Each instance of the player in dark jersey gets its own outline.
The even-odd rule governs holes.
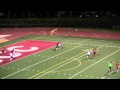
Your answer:
[[[120,65],[118,61],[117,61],[115,65],[116,65],[116,70],[118,73]]]
[[[5,52],[5,47],[2,47],[2,54],[5,54],[6,50]]]
[[[56,50],[61,48],[61,44],[62,46],[61,42],[58,42],[56,46]]]
[[[96,47],[93,51],[94,57],[96,56],[97,51]]]

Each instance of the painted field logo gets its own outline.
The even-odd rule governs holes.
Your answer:
[[[8,41],[10,41],[5,38],[10,36],[12,35],[0,35],[0,43],[2,43]]]
[[[0,56],[0,60],[4,62],[2,62],[1,61],[0,66],[4,65],[10,62],[10,53],[12,49],[13,51],[13,47],[14,48],[16,52],[15,55],[15,59],[14,57],[13,61],[18,60],[21,58],[23,58],[31,55],[36,53],[50,48],[56,45],[58,43],[56,42],[43,41],[33,40],[25,40],[25,41],[10,45],[5,47],[6,53],[5,54],[1,54]]]

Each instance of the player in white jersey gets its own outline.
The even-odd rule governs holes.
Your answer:
[[[14,48],[10,53],[10,60],[13,60],[14,56],[15,58],[15,54],[16,52]]]
[[[87,58],[90,58],[91,51],[89,49],[87,52]]]

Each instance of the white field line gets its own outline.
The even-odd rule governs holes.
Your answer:
[[[49,48],[47,48],[38,52],[36,52],[32,54],[27,55],[21,58],[17,59],[14,61],[9,62],[0,66],[1,67],[6,65],[20,60],[26,57],[39,53],[48,49],[55,47],[55,45]]]
[[[23,43],[22,42],[27,40],[24,40],[14,43],[6,45],[4,47],[12,45],[19,43]]]
[[[104,47],[111,47],[116,48],[120,48],[120,46],[112,46],[104,45]],[[85,45],[96,46],[101,46],[103,45],[99,45],[91,44],[82,44]],[[77,43],[72,43],[75,44]],[[67,45],[66,44],[66,46],[67,46]],[[72,47],[72,46],[71,45],[71,47]]]
[[[110,47],[120,48],[120,46],[113,46],[105,45],[103,46]],[[85,45],[90,45],[97,46],[101,46],[101,45],[89,44],[82,44]],[[81,44],[79,43],[71,43],[74,44]],[[71,44],[68,42],[63,42],[66,43]]]
[[[106,47],[115,47],[115,48],[120,48],[120,46],[109,46],[109,45],[105,45]],[[47,38],[47,39],[50,39],[50,38],[44,37],[44,36],[38,37],[33,39],[34,40],[34,39],[39,39],[39,38]],[[85,42],[89,40],[82,40],[81,43],[72,43],[72,44],[81,44],[82,42]],[[94,46],[101,46],[101,45],[95,45],[95,44],[85,44],[85,45],[94,45]],[[70,43],[70,42],[63,41],[63,44],[65,42],[65,43]],[[55,41],[53,40],[53,42],[56,42],[57,40]],[[51,38],[52,40],[53,38]],[[27,39],[26,39],[27,40]],[[29,40],[29,39],[28,40]],[[31,39],[32,40],[32,39]],[[46,40],[45,40],[46,41]],[[105,40],[104,40],[105,41]],[[112,43],[111,43],[112,44]]]
[[[12,45],[19,43],[21,43],[28,40],[33,40],[31,39],[24,39],[26,40],[18,41],[18,42],[6,45],[4,47]],[[41,39],[40,41],[42,41]],[[42,36],[41,37],[42,39]],[[39,36],[39,38],[40,38],[40,37]],[[0,46],[0,48],[1,48],[1,47]]]
[[[86,70],[100,62],[114,54],[118,52],[119,50],[120,52],[120,49],[118,49],[118,50],[109,55],[102,59],[91,65],[79,72],[68,78],[69,79],[70,79],[76,76]]]
[[[17,42],[13,44],[6,45],[6,46],[13,45],[17,43],[22,43],[24,41],[30,40],[28,39],[24,40],[23,40],[19,42]],[[15,60],[15,61],[10,62],[0,66],[1,67],[14,62],[19,60]],[[100,45],[88,44],[82,44],[85,45],[91,45],[98,46],[102,46]],[[119,46],[107,46],[106,44],[106,47],[115,47],[120,48]],[[32,40],[44,37],[42,36],[37,38],[32,39]],[[24,58],[29,56],[30,55],[23,57]],[[74,43],[77,44],[81,44],[79,43]],[[71,43],[69,42],[67,42],[67,43]],[[51,46],[50,48],[52,48]],[[32,55],[34,55],[33,53]],[[84,43],[84,40],[83,41]],[[53,47],[54,47],[54,46],[53,45]],[[45,48],[45,50],[46,50],[46,49]],[[38,51],[38,53],[39,53],[39,52]],[[35,54],[36,54],[36,53],[35,52]],[[22,58],[21,57],[21,59],[22,59]],[[66,42],[65,42],[65,43],[66,43]]]
[[[109,75],[115,71],[113,70],[105,76],[102,77],[101,79],[107,78],[105,77],[108,75]],[[120,71],[120,66],[118,67],[119,69]],[[115,70],[116,70],[116,69],[115,68]]]
[[[15,73],[10,74],[0,79],[4,79],[8,77],[18,73],[22,71],[32,67],[43,62],[55,57],[65,53],[74,49],[83,45],[83,44],[80,45],[75,47],[64,52],[58,54],[52,57],[50,57],[44,60],[34,64],[29,66],[25,68],[15,72]]]
[[[10,76],[15,74],[19,72],[27,69],[40,63],[42,62],[38,62],[38,63],[32,65],[28,67],[16,72],[5,77],[1,78],[2,79],[3,79]],[[43,36],[39,37],[37,38],[42,38]],[[24,41],[19,41],[21,42],[25,41],[23,40]],[[18,43],[20,42],[15,42]],[[46,61],[49,59],[45,60]],[[37,39],[36,37],[35,39]],[[82,45],[84,45],[83,43]],[[27,40],[27,39],[26,38],[26,40]],[[14,44],[15,44],[15,43],[14,42]],[[80,43],[79,42],[79,44],[80,44]],[[92,45],[93,45],[93,44],[92,43]],[[101,46],[101,45],[100,44],[100,46]],[[60,52],[60,54],[61,54],[61,53]],[[55,54],[55,56],[56,56],[56,55]],[[53,57],[54,57],[54,56],[53,55]],[[44,61],[44,60],[43,59],[43,61]]]
[[[120,46],[115,46],[103,45],[106,47],[115,47],[120,48]],[[101,45],[89,44],[83,44],[86,45],[90,45],[97,46],[101,46]]]
[[[102,79],[106,78],[106,76],[104,76],[100,79]],[[113,71],[109,73],[106,75],[110,75]]]
[[[68,62],[64,64],[63,64],[56,68],[40,76],[36,78],[35,79],[39,78],[49,73],[49,72],[53,72],[52,71],[57,69],[75,60],[72,60]],[[86,54],[81,55],[83,56],[79,56],[82,57],[86,55]],[[97,49],[104,47],[102,46],[98,48]]]
[[[52,72],[57,69],[71,62],[76,61],[74,59],[69,61],[67,63],[63,64],[56,68],[52,70],[48,71],[40,76],[39,76],[34,79],[37,79],[47,74]],[[75,58],[76,60],[77,59],[86,55],[87,54],[83,54],[82,56]]]
[[[120,46],[114,46],[104,45],[107,47],[115,47],[120,48]],[[97,46],[101,46],[101,45],[89,44],[83,44],[86,45],[92,45]],[[43,37],[44,38],[50,39],[49,38],[41,36],[41,37],[36,38],[34,39],[38,39]],[[65,43],[69,43],[70,45],[70,42],[62,41]],[[89,41],[87,40],[81,40],[84,42]],[[81,44],[79,43],[71,43],[74,44]],[[104,41],[105,41],[105,40],[104,39]],[[111,44],[112,44],[112,43],[111,42]]]
[[[19,42],[17,42],[12,44],[6,45],[4,47],[12,45],[19,43],[21,43],[27,40],[23,40]],[[4,66],[13,62],[18,61],[19,60],[15,60],[15,61],[10,62],[0,66],[0,67]]]

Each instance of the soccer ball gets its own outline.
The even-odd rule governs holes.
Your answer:
[[[77,28],[76,31],[78,31]]]

